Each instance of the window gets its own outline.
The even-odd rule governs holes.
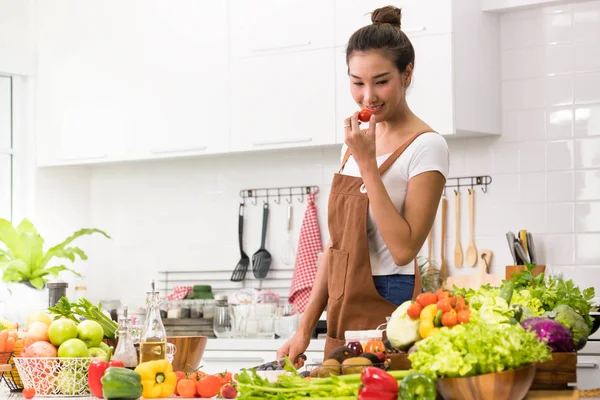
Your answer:
[[[12,220],[12,201],[13,151],[12,124],[12,77],[0,76],[0,218]]]

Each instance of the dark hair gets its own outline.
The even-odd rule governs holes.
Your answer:
[[[374,10],[371,16],[372,24],[364,26],[353,33],[349,40],[346,51],[346,60],[347,66],[351,54],[355,51],[381,50],[393,61],[396,67],[400,72],[404,72],[409,64],[414,64],[415,60],[415,54],[413,46],[409,39],[401,29],[401,9],[391,6],[387,6]]]

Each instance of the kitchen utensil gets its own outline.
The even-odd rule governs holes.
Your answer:
[[[520,230],[519,233],[519,239],[526,254],[528,254],[528,248],[527,231],[525,230]]]
[[[455,190],[455,204],[456,214],[455,212],[456,219],[455,223],[456,227],[456,239],[455,237],[456,242],[454,252],[454,266],[457,268],[462,268],[463,262],[463,250],[461,245],[460,234],[460,192],[457,190]]]
[[[494,373],[456,378],[443,378],[438,380],[437,385],[437,389],[444,399],[481,400],[506,400],[523,399],[526,395],[530,388],[534,379],[537,365],[533,364],[526,367]]]
[[[288,205],[287,210],[287,239],[282,249],[281,260],[284,265],[293,265],[295,261],[295,251],[293,243],[292,232],[292,205]]]
[[[509,280],[513,280],[513,274],[519,274],[523,271],[527,270],[527,266],[523,265],[514,265],[510,266],[505,266],[505,279]],[[543,265],[535,265],[532,272],[532,276],[536,277],[542,273],[545,273],[546,267]]]
[[[510,252],[513,258],[514,263],[515,265],[519,265],[519,263],[517,259],[517,256],[515,252],[514,245],[516,239],[514,233],[510,232],[507,232],[506,235],[509,247]]]
[[[503,276],[489,274],[489,269],[493,255],[492,251],[488,250],[481,250],[478,254],[478,258],[477,271],[474,273],[469,275],[453,276],[447,278],[445,287],[451,290],[453,286],[466,289],[477,289],[484,285],[490,284],[492,286],[499,286],[502,284]]]
[[[240,259],[232,274],[231,281],[238,282],[243,281],[247,272],[250,260],[248,256],[243,249],[243,231],[244,209],[244,205],[242,202],[239,206],[238,227],[239,248],[240,252]]]
[[[268,203],[265,202],[263,206],[263,221],[262,226],[261,247],[254,254],[252,258],[252,267],[255,278],[260,279],[264,279],[268,273],[272,261],[272,257],[270,253],[265,249],[265,243],[267,230],[268,212]]]
[[[474,190],[469,189],[469,214],[470,236],[470,242],[466,254],[466,261],[468,266],[474,267],[477,263],[478,256],[474,241]]]
[[[283,367],[285,364],[285,357],[283,357],[276,359],[276,360],[265,363],[249,368],[250,369],[259,370],[263,370],[266,368],[270,368],[272,367],[273,369],[279,366]],[[305,361],[307,360],[307,356],[303,353],[301,353],[294,359],[293,363],[295,364],[301,359]]]
[[[529,258],[530,256],[530,262],[535,266],[537,262],[537,258],[534,245],[533,237],[531,233],[532,232],[527,232],[527,239]]]
[[[530,262],[526,252],[525,251],[521,242],[517,240],[514,245],[516,254],[521,261],[526,262]]]
[[[447,199],[444,193],[441,200],[441,259],[439,276],[442,283],[446,280],[447,276],[447,261],[445,255],[445,245],[447,210]]]
[[[208,336],[169,336],[166,341],[176,347],[176,351],[173,356],[172,365],[174,370],[188,372],[196,371],[200,366],[208,340]]]

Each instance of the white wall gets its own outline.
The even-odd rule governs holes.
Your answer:
[[[512,263],[504,235],[509,230],[527,229],[533,233],[541,262],[561,270],[581,286],[595,285],[600,294],[600,85],[600,0],[508,13],[502,19],[503,134],[500,138],[451,140],[451,176],[491,174],[493,182],[486,193],[476,192],[476,246],[494,251],[493,271],[502,274],[504,266]],[[240,189],[248,188],[299,185],[319,185],[321,189],[318,206],[323,239],[327,239],[326,212],[328,186],[339,160],[339,149],[328,148],[244,154],[171,161],[150,162],[92,167],[88,180],[86,168],[76,172],[45,170],[40,176],[49,197],[56,199],[52,205],[37,197],[38,214],[47,227],[56,204],[80,214],[76,222],[104,229],[114,237],[111,241],[91,237],[84,243],[91,260],[78,264],[85,272],[90,297],[96,300],[117,297],[128,303],[140,305],[150,280],[163,270],[222,270],[226,273],[210,272],[202,277],[207,280],[227,277],[239,258],[237,247],[237,209]],[[278,262],[277,257],[285,239],[285,205],[272,205],[267,248],[274,255],[273,276],[280,279],[270,283],[284,293],[292,273]],[[245,249],[249,256],[259,248],[261,207],[250,206],[246,216]],[[454,245],[454,195],[449,191],[447,253],[451,262]],[[461,229],[463,249],[468,245],[467,200],[463,190]],[[297,241],[304,205],[294,201],[295,218],[294,233]],[[74,230],[80,227],[74,221],[56,220],[61,229]],[[439,217],[435,229],[435,260],[439,261]],[[472,273],[472,268],[464,267],[451,273]]]

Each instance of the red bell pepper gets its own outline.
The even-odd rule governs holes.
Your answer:
[[[367,387],[363,387],[359,389],[358,396],[358,400],[398,400],[398,394],[393,392],[387,392]]]
[[[99,360],[93,361],[90,365],[88,372],[88,384],[90,388],[91,393],[95,396],[99,398],[103,398],[102,384],[101,381],[105,371],[110,367],[124,367],[123,361],[115,360],[110,360],[112,353],[112,348],[108,353],[108,354],[105,360]]]
[[[397,395],[399,388],[397,380],[392,376],[386,372],[381,369],[374,367],[369,367],[362,371],[361,376],[361,380],[365,388],[379,391],[380,392],[386,392],[393,393]]]

